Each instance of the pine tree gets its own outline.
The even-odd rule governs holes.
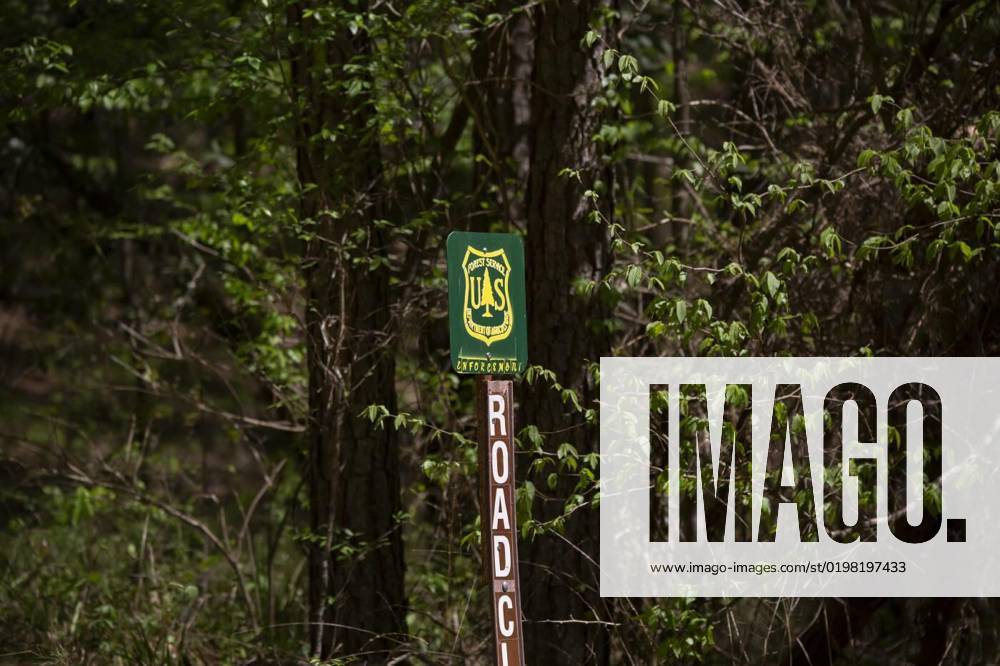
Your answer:
[[[493,293],[490,275],[487,267],[484,271],[482,292],[481,297],[481,305],[487,309],[483,315],[484,318],[490,318],[493,316],[489,309],[491,306],[495,308],[496,304]]]

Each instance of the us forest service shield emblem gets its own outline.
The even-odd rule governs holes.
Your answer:
[[[451,359],[454,370],[461,374],[511,375],[523,372],[527,366],[527,322],[524,248],[520,236],[515,234],[454,231],[447,238],[446,249],[448,288],[448,317]]]
[[[482,341],[488,346],[495,342],[504,340],[510,336],[515,324],[510,295],[510,285],[511,265],[504,249],[485,252],[468,245],[462,263],[464,282],[463,324],[466,331],[472,338]]]

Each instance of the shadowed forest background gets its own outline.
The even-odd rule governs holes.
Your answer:
[[[990,0],[681,0],[537,2],[202,0],[0,0],[0,662],[119,664],[488,663],[494,652],[479,540],[473,382],[450,371],[443,239],[454,229],[523,233],[528,273],[529,371],[516,382],[522,585],[528,664],[991,664],[1000,652],[1000,604],[990,599],[600,599],[597,590],[597,396],[601,355],[1000,355],[1000,252],[1000,10]]]

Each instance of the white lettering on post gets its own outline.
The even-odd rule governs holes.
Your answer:
[[[507,617],[504,607],[509,611],[513,609],[513,604],[509,595],[504,594],[498,598],[497,607],[498,621],[500,633],[505,637],[509,637],[513,635],[514,631],[514,624],[511,619]]]
[[[511,571],[511,553],[510,542],[507,536],[503,535],[494,535],[493,539],[494,543],[493,562],[494,560],[494,574],[496,578],[500,578],[509,576]],[[502,564],[501,561],[501,549],[503,551]]]
[[[514,449],[512,416],[513,402],[510,382],[488,381],[485,399],[483,431],[480,442],[482,461],[487,468],[482,475],[488,486],[484,489],[482,523],[485,552],[492,590],[493,614],[497,664],[507,666],[524,666],[521,632],[520,603],[518,587],[516,519],[515,470],[516,458]]]
[[[508,511],[503,487],[498,486],[495,490],[495,494],[493,510],[492,530],[500,529],[502,523],[503,529],[510,530],[511,524],[508,515]]]
[[[489,436],[506,436],[505,409],[505,401],[503,395],[491,394],[488,401],[488,410]],[[499,423],[499,434],[494,427],[494,423]]]
[[[493,444],[491,452],[491,467],[494,483],[500,484],[506,483],[509,472],[509,454],[507,444],[501,440],[496,440]],[[502,473],[501,470],[501,465],[498,454],[502,454]]]

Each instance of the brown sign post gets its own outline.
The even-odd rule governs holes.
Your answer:
[[[496,650],[496,663],[500,666],[524,666],[518,561],[513,430],[513,383],[509,380],[493,380],[488,376],[482,376],[478,382],[479,404],[479,453],[481,484],[481,518],[485,560],[490,586]]]

